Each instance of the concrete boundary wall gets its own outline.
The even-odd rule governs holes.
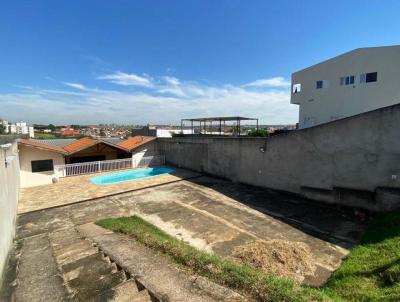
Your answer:
[[[179,137],[168,139],[157,139],[160,154],[165,154],[167,163],[225,178],[242,183],[296,193],[319,201],[363,208],[374,211],[389,210],[400,206],[400,104],[387,107],[314,127],[282,134],[268,138],[221,138]]]
[[[8,256],[12,246],[15,234],[15,230],[19,192],[19,169],[18,148],[15,140],[11,143],[11,147],[6,149],[0,148],[0,288],[2,283],[3,275]],[[8,140],[2,139],[0,145],[7,143]]]

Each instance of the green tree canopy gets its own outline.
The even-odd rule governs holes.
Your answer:
[[[248,136],[255,137],[268,137],[269,135],[268,131],[264,129],[259,129],[257,130],[251,130],[248,134]]]

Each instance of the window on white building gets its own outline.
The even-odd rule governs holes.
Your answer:
[[[366,83],[377,82],[377,72],[372,72],[370,73],[361,74],[360,76],[360,83]]]
[[[373,72],[371,73],[367,73],[366,76],[366,83],[373,82],[377,82],[377,72]]]
[[[292,90],[293,94],[296,94],[301,92],[301,84],[293,84]]]
[[[325,83],[321,80],[317,81],[316,82],[316,89],[319,89],[323,88],[323,83]]]
[[[353,75],[349,76],[345,76],[340,78],[340,84],[341,86],[346,85],[354,85],[355,81],[355,76]]]

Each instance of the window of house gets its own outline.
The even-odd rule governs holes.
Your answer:
[[[301,92],[301,84],[293,84],[292,90],[293,94],[296,94]]]
[[[32,172],[40,172],[51,171],[54,169],[53,164],[53,160],[51,159],[47,159],[49,160],[37,160],[31,161],[31,164]]]
[[[355,76],[353,75],[349,76],[341,77],[340,80],[340,85],[354,85],[355,81]]]
[[[320,89],[323,88],[323,81],[321,80],[317,81],[316,82],[316,89]]]

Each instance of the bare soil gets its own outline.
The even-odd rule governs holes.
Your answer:
[[[314,275],[316,268],[315,261],[308,245],[302,242],[294,242],[282,240],[271,240],[267,241],[261,240],[256,240],[235,248],[231,257],[229,257],[233,260],[280,276],[287,277],[298,282],[302,282],[307,275]]]

